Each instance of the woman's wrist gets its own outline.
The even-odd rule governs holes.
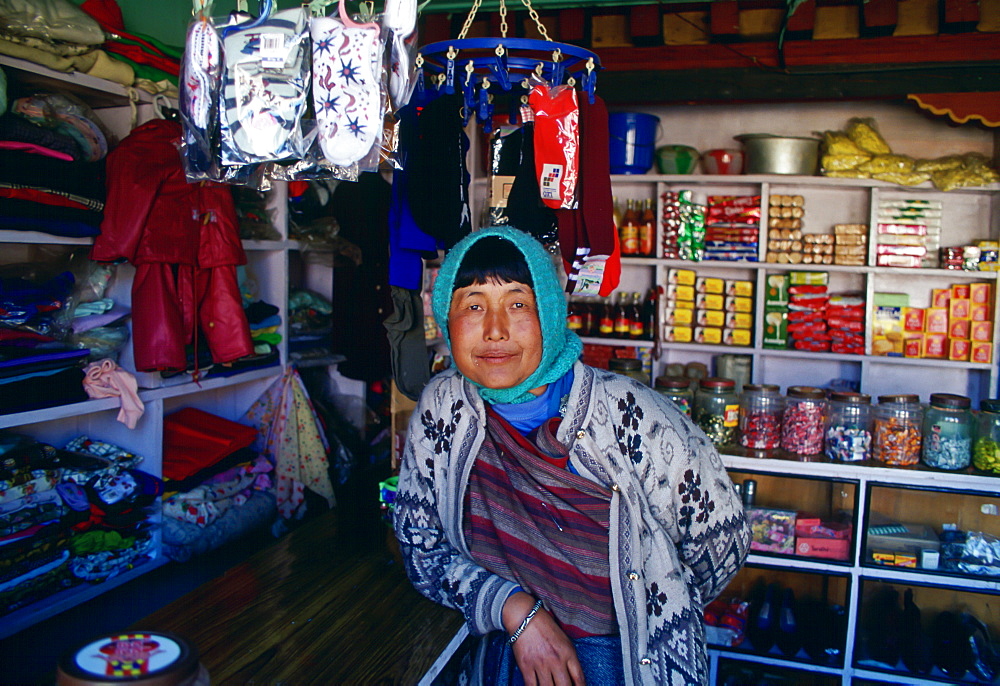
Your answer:
[[[514,644],[528,626],[528,625],[542,607],[542,600],[538,599],[524,618],[518,627],[513,633],[508,640],[509,644]]]

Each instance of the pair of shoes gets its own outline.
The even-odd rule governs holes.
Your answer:
[[[891,668],[896,667],[901,655],[903,617],[899,602],[899,593],[894,587],[886,585],[879,588],[865,604],[865,615],[864,630],[861,635],[866,644],[868,657]]]
[[[986,625],[980,620],[969,613],[962,613],[960,620],[967,637],[969,656],[969,669],[980,681],[991,682],[1000,674],[1000,656],[992,645]]]
[[[771,583],[765,587],[762,580],[755,587],[751,594],[750,615],[746,627],[746,634],[756,652],[761,653],[769,652],[776,645],[782,654],[791,658],[798,653],[802,645],[798,622],[796,618],[796,605],[794,593],[790,588],[782,589],[778,583]]]
[[[842,667],[846,634],[846,613],[842,605],[829,605],[821,600],[805,599],[799,603],[796,613],[798,619],[803,650],[817,664]]]
[[[921,611],[914,602],[912,589],[907,589],[904,594],[904,601],[902,617],[902,624],[903,630],[901,646],[901,655],[903,663],[910,672],[922,675],[928,674],[933,667],[932,646],[931,639],[923,629],[921,622]]]
[[[949,611],[942,611],[935,617],[932,628],[933,647],[932,652],[935,665],[948,677],[957,680],[962,678],[971,667],[972,657],[968,632],[964,626],[959,615]]]

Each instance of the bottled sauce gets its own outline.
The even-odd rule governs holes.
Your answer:
[[[919,461],[921,452],[922,422],[923,410],[917,395],[907,394],[879,396],[877,405],[873,408],[872,455],[874,459],[889,465],[898,466],[916,465]]]
[[[784,406],[784,399],[777,385],[763,384],[745,384],[740,399],[739,442],[742,447],[757,450],[770,450],[780,447],[782,413]]]
[[[689,379],[685,377],[669,376],[660,376],[655,379],[655,389],[662,395],[673,402],[683,413],[690,417],[692,413],[692,408],[693,394],[691,390],[691,383]]]
[[[615,229],[619,236],[619,241],[621,238],[621,229],[624,217],[620,202],[617,197],[613,197],[613,220]]]
[[[578,303],[580,307],[581,325],[580,335],[585,336],[596,336],[598,332],[596,308],[599,304],[592,296],[587,298],[582,298]]]
[[[824,390],[807,386],[794,386],[788,388],[782,423],[781,440],[781,448],[793,454],[810,455],[821,453],[823,449],[823,444],[827,405]]]
[[[629,310],[630,338],[638,340],[646,338],[642,310],[641,293],[633,292]]]
[[[615,311],[614,328],[613,335],[617,338],[629,338],[631,330],[630,309],[627,292],[622,291],[618,293],[618,302]]]
[[[613,337],[615,330],[615,308],[609,296],[603,298],[600,307],[600,315],[598,323],[598,335],[602,337]]]
[[[649,385],[649,378],[643,369],[641,360],[634,358],[611,358],[609,361],[609,369],[619,374],[630,377],[647,386]]]
[[[963,469],[970,465],[972,444],[972,417],[970,409],[971,401],[967,396],[944,393],[932,393],[930,397],[930,403],[924,414],[922,444],[922,461],[929,467],[952,470]]]
[[[628,198],[625,212],[622,219],[619,230],[620,249],[623,256],[637,256],[639,248],[639,216],[636,211],[635,200]]]
[[[716,446],[734,444],[739,421],[739,405],[735,390],[734,380],[718,377],[708,377],[700,380],[694,399],[692,418]]]
[[[657,287],[652,287],[648,293],[643,305],[642,313],[644,333],[644,340],[655,340],[657,329],[657,310],[659,290]]]
[[[825,451],[828,458],[839,461],[861,461],[869,459],[872,437],[870,395],[851,392],[834,392],[830,394],[828,415],[825,431]]]
[[[978,469],[991,472],[1000,472],[1000,399],[982,400],[978,417],[978,425],[975,442],[973,447],[972,464]]]
[[[638,254],[644,256],[653,256],[654,252],[655,238],[655,216],[653,210],[653,199],[646,199],[643,203],[643,209],[639,220],[638,233]]]
[[[578,298],[569,297],[568,302],[567,327],[579,335],[583,334],[583,325],[582,304]]]

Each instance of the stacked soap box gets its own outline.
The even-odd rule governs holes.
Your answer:
[[[940,201],[921,199],[908,199],[894,200],[884,199],[879,202],[877,221],[876,265],[892,267],[937,267],[939,251],[941,246],[941,227],[942,205]]]
[[[668,342],[696,342],[700,343],[745,346],[752,345],[753,305],[753,281],[697,276],[693,270],[671,268],[669,272],[664,300],[662,340]]]
[[[930,301],[931,306],[926,308],[910,307],[908,294],[892,293],[876,293],[873,326],[872,354],[881,355],[954,360],[990,364],[993,360],[993,333],[994,323],[991,319],[993,296],[992,283],[957,283],[948,288],[932,289]]]

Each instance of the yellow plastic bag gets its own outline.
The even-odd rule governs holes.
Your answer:
[[[858,169],[865,171],[873,175],[892,172],[897,173],[904,173],[912,171],[914,166],[914,160],[908,156],[900,155],[885,154],[874,156],[868,161],[858,166]]]
[[[849,138],[859,147],[863,150],[874,155],[891,154],[891,148],[878,132],[873,119],[852,118],[849,122],[846,131]]]
[[[870,155],[862,153],[860,154],[828,154],[821,157],[821,166],[824,171],[841,171],[855,168],[871,159]]]

